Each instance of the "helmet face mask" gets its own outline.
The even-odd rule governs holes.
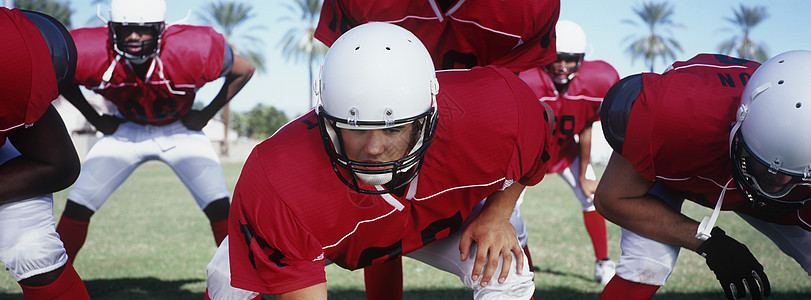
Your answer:
[[[551,64],[544,67],[555,84],[560,85],[566,85],[574,78],[584,58],[587,46],[585,34],[581,27],[572,21],[564,20],[559,20],[556,25],[556,38],[557,60]],[[570,63],[576,64],[570,68],[563,64],[564,61]]]
[[[345,120],[338,120],[326,113],[319,113],[319,124],[324,145],[336,174],[342,182],[357,192],[372,194],[378,194],[389,193],[404,187],[417,176],[422,164],[422,158],[427,150],[436,127],[437,114],[432,109],[412,120],[403,120],[388,128],[405,127],[408,131],[407,136],[409,140],[406,147],[408,151],[399,158],[390,161],[380,162],[365,162],[351,159],[345,148],[352,147],[344,144],[342,130],[388,130],[386,129],[350,129],[351,125]],[[386,126],[381,124],[376,125],[365,124],[356,126]],[[370,185],[379,187],[364,187],[364,185]]]
[[[807,202],[811,200],[811,179],[802,174],[793,173],[779,168],[779,160],[768,163],[754,155],[748,148],[739,133],[733,144],[733,176],[737,185],[745,198],[749,200],[754,206],[770,211],[781,212],[796,210]]]
[[[114,49],[126,58],[138,64],[145,62],[149,58],[154,57],[158,52],[158,47],[160,36],[163,31],[164,23],[151,23],[142,25],[136,24],[131,25],[120,23],[110,22],[109,27],[111,39],[114,43]],[[142,39],[128,39],[134,32],[140,37],[147,37]]]
[[[357,192],[373,194],[391,193],[408,185],[417,175],[437,125],[436,97],[438,86],[431,57],[419,39],[410,32],[396,25],[384,23],[368,23],[356,27],[343,34],[329,50],[322,66],[321,73],[314,86],[319,102],[317,113],[323,144],[336,174],[342,182]],[[409,132],[402,133],[399,140],[384,140],[386,151],[393,151],[377,157],[361,152],[363,141],[348,139],[349,135],[359,134],[366,130],[376,130],[385,135],[398,136],[393,132],[410,128]],[[345,145],[349,140],[353,144]]]
[[[164,0],[141,0],[137,1],[127,0],[111,0],[110,12],[111,17],[108,24],[110,39],[114,51],[126,59],[136,64],[141,64],[160,53],[160,41],[165,28],[166,5]],[[134,33],[138,33],[139,40],[126,40]]]

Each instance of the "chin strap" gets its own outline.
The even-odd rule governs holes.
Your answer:
[[[404,205],[401,203],[390,194],[386,193],[387,194],[381,194],[381,197],[389,204],[399,211],[401,211],[404,209]],[[380,185],[375,185],[375,188],[379,191],[384,189],[385,188]]]
[[[698,227],[695,237],[700,240],[705,241],[711,237],[711,232],[717,220],[718,215],[719,215],[725,194],[727,188],[733,179],[731,177],[724,186],[711,216],[709,217],[705,216],[702,220]]]

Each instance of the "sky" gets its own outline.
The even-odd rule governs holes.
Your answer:
[[[681,44],[683,51],[677,54],[676,60],[686,60],[699,53],[716,52],[719,44],[737,32],[729,31],[736,27],[724,18],[733,18],[733,9],[743,3],[748,6],[765,6],[769,16],[750,33],[753,40],[766,45],[771,56],[793,49],[811,49],[811,19],[807,15],[811,10],[811,1],[803,0],[669,0],[674,9],[673,21],[680,25],[662,34],[674,38]],[[248,21],[245,28],[262,25],[262,29],[247,32],[263,39],[267,71],[256,75],[231,102],[231,109],[240,112],[248,111],[259,103],[276,107],[290,117],[295,117],[309,110],[309,82],[306,63],[289,61],[282,57],[279,42],[293,22],[283,20],[284,16],[296,18],[286,4],[293,0],[241,0],[252,5],[254,17]],[[632,9],[642,5],[641,0],[562,0],[560,18],[573,21],[581,26],[586,34],[589,46],[586,59],[601,59],[613,65],[622,77],[649,70],[642,60],[631,61],[626,49],[631,40],[646,34],[646,29],[641,25],[628,24],[625,19],[640,24]],[[205,25],[198,16],[207,0],[167,0],[167,22],[174,22],[182,19],[191,11],[187,24]],[[95,18],[97,10],[90,0],[68,0],[74,12],[72,20],[73,27],[96,26],[103,24]],[[222,87],[220,80],[208,84],[198,92],[198,100],[208,103]],[[660,73],[669,63],[657,62],[653,70]],[[109,5],[106,1],[101,7],[101,15],[107,18]],[[525,0],[504,0],[509,1],[529,1]]]

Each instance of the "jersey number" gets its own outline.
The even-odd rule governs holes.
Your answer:
[[[152,111],[154,115],[154,120],[150,120],[146,112],[146,108],[134,98],[129,98],[124,103],[123,108],[125,109],[121,113],[125,115],[128,118],[143,121],[152,121],[156,120],[158,121],[174,119],[178,115],[177,106],[177,102],[171,98],[161,98],[155,99],[152,103]]]

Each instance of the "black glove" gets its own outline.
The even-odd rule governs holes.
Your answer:
[[[746,291],[744,284],[748,287],[750,293],[755,300],[761,299],[761,288],[764,296],[768,296],[770,292],[770,285],[762,266],[752,254],[745,245],[726,235],[722,229],[715,226],[711,232],[711,237],[705,241],[697,248],[696,252],[705,257],[707,265],[714,272],[722,287],[728,299],[742,298],[746,296]]]

